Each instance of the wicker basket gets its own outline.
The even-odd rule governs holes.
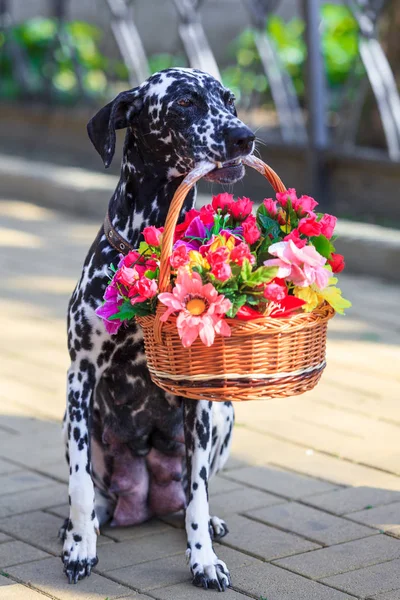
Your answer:
[[[217,401],[241,401],[291,396],[300,394],[313,388],[319,380],[326,364],[325,359],[327,323],[335,311],[326,303],[309,313],[300,313],[284,318],[264,317],[246,322],[235,319],[226,319],[232,330],[231,337],[216,336],[214,344],[208,348],[198,339],[187,349],[183,348],[176,326],[176,318],[171,316],[165,324],[159,319],[167,308],[158,302],[156,315],[135,318],[143,329],[147,363],[153,381],[164,390],[174,394],[194,399]],[[170,290],[170,274],[169,257],[172,251],[174,230],[185,198],[189,190],[204,174],[204,169],[200,168],[187,176],[177,190],[171,203],[165,226],[160,264],[159,289],[164,292]],[[260,160],[250,156],[244,162],[264,175],[277,192],[287,190],[273,170]]]

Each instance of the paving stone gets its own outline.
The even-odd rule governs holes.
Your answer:
[[[400,600],[400,589],[386,593],[380,594],[376,596],[372,596],[369,600]]]
[[[7,577],[2,575],[0,572],[0,587],[4,586],[13,585],[15,582]]]
[[[181,511],[160,517],[161,520],[165,523],[170,525],[175,528],[180,529],[185,529],[185,514],[183,510]]]
[[[215,552],[219,559],[225,562],[232,574],[235,570],[260,561],[254,557],[224,545],[218,543],[214,544],[214,548]]]
[[[388,591],[399,589],[399,580],[400,558],[392,561],[367,567],[354,571],[326,578],[321,580],[327,584],[353,594],[362,599]]]
[[[19,467],[3,459],[0,459],[0,475],[2,475],[12,473],[21,470],[21,467]],[[4,432],[2,428],[0,428],[0,435],[3,435]]]
[[[176,585],[151,591],[151,595],[155,598],[161,600],[204,600],[204,594],[207,593],[204,589],[195,587],[189,582],[188,583]],[[224,593],[223,600],[244,600],[249,597],[237,591],[231,589],[227,589]],[[208,591],[208,595],[213,593],[213,591]]]
[[[304,552],[320,547],[317,544],[303,539],[295,535],[281,531],[260,523],[255,522],[239,515],[232,515],[229,522],[230,534],[220,542],[230,547],[250,553],[255,556],[265,560],[271,560]]]
[[[10,581],[10,584],[6,587],[0,587],[0,600],[45,600],[45,597],[41,593],[23,585],[15,583],[14,581]]]
[[[48,554],[38,549],[23,542],[17,541],[12,541],[0,545],[0,567],[3,568],[18,564],[37,560],[48,557]]]
[[[341,592],[330,588],[270,564],[258,562],[242,569],[233,574],[233,584],[234,588],[246,593],[251,594],[258,599],[263,598],[269,600],[353,600],[355,599]]]
[[[211,514],[222,518],[233,513],[240,513],[249,510],[281,503],[285,501],[281,498],[262,491],[251,488],[241,488],[236,490],[210,498],[210,510]]]
[[[129,540],[115,544],[106,544],[98,548],[99,565],[95,569],[100,572],[107,572],[111,570],[141,563],[142,562],[154,560],[176,554],[185,554],[186,546],[186,536],[184,532],[180,530],[176,530],[171,528],[171,530],[162,534],[158,534],[136,540]]]
[[[18,538],[26,542],[31,543],[47,552],[59,556],[62,549],[62,544],[58,537],[58,532],[63,522],[59,517],[41,511],[37,511],[0,520],[0,530]],[[110,539],[99,535],[98,540],[98,545],[113,543]]]
[[[11,540],[12,539],[8,536],[2,533],[0,533],[0,544],[4,543]]]
[[[400,491],[387,489],[380,489],[373,487],[361,486],[363,487],[352,487],[336,490],[329,493],[319,494],[307,498],[307,503],[338,515],[342,515],[357,511],[363,510],[367,507],[373,507],[393,503],[400,500]]]
[[[104,600],[108,597],[111,600],[125,596],[132,595],[132,590],[112,581],[93,572],[90,577],[80,581],[78,587],[69,584],[63,572],[62,564],[59,558],[49,558],[36,562],[9,568],[8,571],[12,576],[25,583],[28,583],[35,588],[61,600],[77,600],[81,597],[84,600]]]
[[[239,484],[220,476],[216,476],[211,479],[209,489],[210,496],[218,495],[236,490],[244,488]]]
[[[383,531],[387,532],[400,537],[400,502],[388,505],[369,509],[348,514],[348,518],[358,522],[360,522]]]
[[[63,502],[68,495],[68,490],[67,485],[53,482],[45,487],[26,491],[20,494],[11,494],[0,497],[0,518],[30,511],[46,508]]]
[[[163,532],[167,532],[171,530],[171,526],[158,519],[153,519],[145,523],[136,526],[128,527],[114,527],[106,526],[101,528],[101,533],[120,542],[131,539],[136,539],[162,533]]]
[[[31,471],[23,470],[16,471],[17,472],[0,476],[0,496],[7,494],[21,493],[27,490],[38,488],[42,488],[54,482],[49,479]]]
[[[358,569],[398,558],[400,558],[400,540],[381,534],[370,537],[336,545],[307,553],[275,561],[278,566],[282,566],[290,570],[314,579],[318,579]]]
[[[331,484],[287,471],[276,468],[268,467],[248,467],[235,470],[229,472],[229,478],[265,491],[275,494],[294,499],[298,499],[309,496],[316,493],[335,489],[335,487]]]
[[[149,591],[160,587],[164,587],[183,582],[191,582],[191,576],[189,568],[187,564],[184,552],[177,555],[171,556],[159,559],[154,561],[141,563],[136,565],[132,565],[120,569],[112,570],[110,574],[112,578],[120,583],[129,585],[140,591]]]
[[[246,514],[258,520],[297,534],[306,537],[323,545],[332,545],[376,534],[374,529],[360,525],[354,526],[355,524],[346,520],[300,504],[295,502],[288,502],[277,506],[268,507],[249,511]]]

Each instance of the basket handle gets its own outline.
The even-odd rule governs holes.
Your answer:
[[[170,263],[169,259],[172,253],[174,232],[185,199],[189,191],[195,184],[200,179],[209,172],[214,169],[214,165],[210,163],[203,163],[187,175],[177,189],[171,202],[167,217],[163,234],[160,261],[159,290],[162,292],[168,291],[170,284]],[[255,169],[259,172],[269,181],[275,192],[285,192],[286,188],[277,174],[265,163],[260,159],[252,155],[241,160],[244,164]]]

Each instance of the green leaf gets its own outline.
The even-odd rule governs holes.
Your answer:
[[[134,312],[134,316],[144,316],[152,313],[153,311],[152,309],[149,301],[145,301],[147,302],[139,302],[132,306]]]
[[[252,267],[249,260],[244,258],[240,274],[243,282],[247,282],[249,278],[252,274]]]
[[[156,271],[149,270],[145,271],[144,276],[152,280],[152,279],[156,279],[158,276],[158,269],[154,270]]]
[[[269,247],[275,242],[268,236],[267,235],[262,241],[260,245],[257,250],[257,265],[259,266],[263,265],[264,261],[270,258],[271,258],[268,251]]]
[[[273,267],[261,266],[248,277],[246,284],[250,287],[256,287],[264,283],[267,283],[273,279],[276,275],[278,271],[278,267]]]
[[[290,199],[288,199],[286,209],[286,211],[289,217],[289,221],[291,229],[293,229],[297,227],[299,219],[298,218],[296,211],[293,209],[292,202]]]
[[[115,314],[109,317],[109,320],[113,320],[120,319],[121,321],[128,320],[132,319],[135,315],[134,306],[131,305],[130,301],[125,301],[120,307],[118,313]]]
[[[265,235],[271,234],[275,238],[279,237],[281,232],[280,227],[277,221],[266,215],[258,214],[257,219],[258,222],[263,231]]]
[[[152,254],[152,251],[149,245],[144,241],[142,241],[139,246],[139,248],[138,250],[140,254],[144,255],[148,253]]]
[[[330,259],[332,254],[335,250],[333,245],[325,236],[321,234],[321,235],[310,238],[311,242],[319,254],[323,256],[328,259]]]
[[[239,309],[246,303],[247,299],[247,298],[246,294],[241,294],[230,299],[232,303],[232,305],[231,309],[227,312],[227,316],[230,318],[234,318],[236,315]]]

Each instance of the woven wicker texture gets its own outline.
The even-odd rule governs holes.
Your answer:
[[[175,317],[170,317],[166,323],[161,323],[160,318],[167,308],[159,303],[156,315],[135,318],[143,329],[147,363],[153,381],[166,391],[193,399],[217,401],[241,401],[292,396],[312,389],[319,380],[325,365],[327,322],[334,314],[334,310],[326,303],[310,313],[301,313],[281,319],[267,317],[249,321],[226,319],[232,330],[231,338],[216,336],[214,344],[207,349],[198,338],[188,350],[183,347],[177,331]],[[210,167],[201,167],[187,176],[177,190],[172,201],[164,230],[159,285],[161,292],[170,288],[170,274],[169,257],[172,251],[174,230],[185,198],[189,190],[207,171]],[[263,174],[270,182],[275,191],[286,191],[285,186],[273,170],[260,160],[250,156],[245,162]]]

